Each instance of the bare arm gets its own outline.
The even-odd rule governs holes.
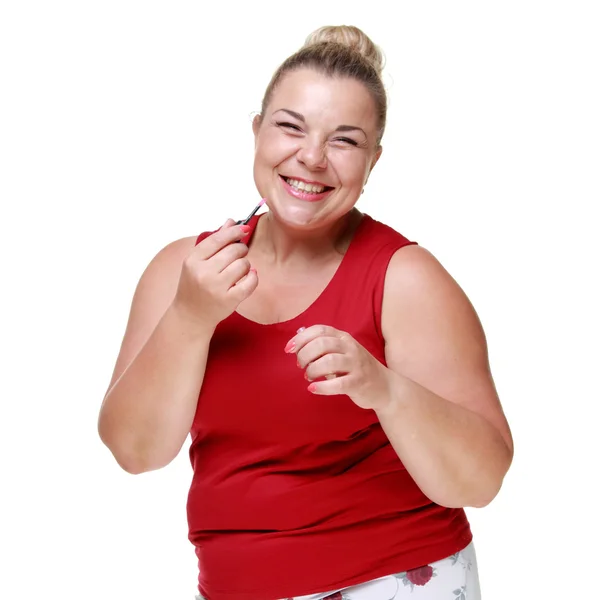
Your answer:
[[[212,332],[208,327],[203,331],[192,326],[172,303],[174,298],[183,261],[192,249],[194,242],[193,238],[180,240],[163,249],[150,264],[141,278],[133,299],[129,321],[110,385],[102,405],[99,418],[99,434],[104,443],[110,448],[119,464],[128,472],[138,473],[159,468],[169,463],[179,452],[190,430],[203,377]]]
[[[133,300],[128,324],[111,382],[101,407],[98,424],[99,435],[123,468],[132,474],[162,468],[177,456],[191,428],[204,375],[210,341],[217,323],[230,314],[256,287],[257,279],[246,258],[247,246],[235,243],[243,234],[239,227],[227,227],[195,246],[195,238],[184,238],[165,247],[151,262],[140,279]]]
[[[386,345],[386,359],[389,369],[389,400],[376,412],[391,443],[406,467],[425,494],[439,504],[451,507],[482,506],[490,502],[497,493],[512,460],[513,450],[512,437],[497,394],[490,370],[485,335],[475,311],[463,291],[432,255],[421,247],[413,246],[401,249],[392,259],[386,279],[382,324]]]

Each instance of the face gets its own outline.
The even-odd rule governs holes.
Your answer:
[[[370,172],[380,156],[381,149],[377,144],[378,128],[375,102],[363,84],[351,78],[331,78],[310,69],[303,69],[287,73],[275,89],[265,113],[254,120],[255,148],[254,177],[259,193],[266,198],[270,210],[277,219],[292,227],[315,229],[332,223],[352,209],[361,194]]]

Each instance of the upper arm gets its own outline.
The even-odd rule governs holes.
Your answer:
[[[512,437],[492,378],[485,335],[479,319],[470,301],[457,283],[430,252],[417,245],[405,247],[397,251],[390,262],[386,276],[382,312],[382,328],[386,344],[385,353],[388,367],[418,383],[446,400],[459,404],[483,417],[496,428],[512,452]]]
[[[152,260],[146,268],[137,285],[132,301],[127,325],[108,390],[110,390],[114,384],[139,352],[148,339],[174,298],[176,292],[183,263],[194,247],[197,237],[186,237],[173,242],[164,247]]]

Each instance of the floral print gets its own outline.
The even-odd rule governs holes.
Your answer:
[[[437,570],[430,565],[419,567],[405,572],[396,574],[395,577],[405,586],[410,587],[411,591],[414,590],[414,586],[425,586],[431,579],[437,575],[436,571]]]
[[[422,586],[426,584],[435,574],[434,568],[429,565],[410,570],[406,572],[406,577],[412,584]]]
[[[475,552],[472,542],[465,549],[437,562],[359,585],[350,587],[325,596],[321,594],[295,598],[287,600],[474,600],[480,600],[480,593]]]
[[[454,596],[454,600],[466,600],[465,589],[466,591],[466,586],[461,586],[461,588],[455,589],[453,592]]]

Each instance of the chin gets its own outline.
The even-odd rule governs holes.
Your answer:
[[[318,208],[309,204],[306,205],[281,202],[277,200],[268,206],[270,211],[276,219],[290,226],[301,227],[305,227],[320,220],[320,215],[324,214],[322,206]]]

